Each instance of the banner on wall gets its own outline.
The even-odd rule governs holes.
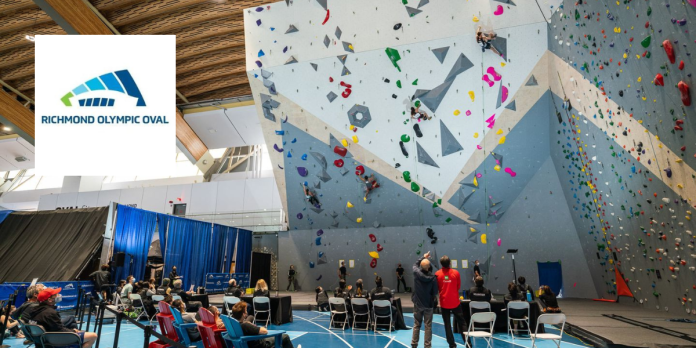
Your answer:
[[[91,293],[95,287],[91,281],[74,281],[72,282],[42,282],[47,287],[52,288],[56,288],[60,287],[62,289],[60,293],[62,297],[62,301],[57,306],[58,311],[63,310],[74,309],[76,306],[80,287],[85,292]],[[0,300],[7,300],[11,294],[17,291],[17,296],[15,306],[18,307],[26,301],[26,291],[31,283],[27,282],[7,282],[0,285]]]
[[[223,292],[227,289],[230,280],[235,279],[238,285],[243,288],[249,288],[249,273],[236,273],[232,274],[226,273],[207,273],[206,276],[206,285],[205,283],[206,292],[210,293]]]

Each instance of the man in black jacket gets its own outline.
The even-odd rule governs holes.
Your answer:
[[[27,289],[26,293],[27,301],[22,304],[21,306],[11,313],[11,318],[18,321],[21,320],[26,323],[31,319],[31,313],[39,304],[37,299],[38,293],[36,285],[32,285]]]
[[[107,300],[110,289],[109,285],[111,276],[108,270],[110,265],[105,264],[101,266],[100,271],[96,271],[90,274],[90,278],[92,278],[94,282],[95,286],[95,290],[99,291],[102,295],[102,299]]]
[[[79,331],[76,329],[70,329],[64,326],[58,313],[55,308],[55,305],[63,299],[59,295],[61,288],[54,289],[48,288],[41,291],[38,295],[39,306],[32,312],[32,317],[31,321],[35,322],[43,327],[46,332],[64,332],[75,333],[80,337],[82,344],[82,348],[90,348],[97,339],[97,334],[91,332]]]
[[[428,252],[423,257],[418,259],[413,266],[414,282],[414,286],[412,295],[414,320],[412,340],[411,344],[413,348],[418,347],[420,335],[421,322],[425,322],[425,333],[424,344],[425,348],[431,348],[432,334],[432,325],[433,311],[437,304],[438,289],[437,282],[437,277],[433,274],[429,259],[430,253]]]

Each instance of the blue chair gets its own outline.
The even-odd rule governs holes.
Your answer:
[[[227,330],[226,332],[222,333],[222,337],[225,341],[228,347],[243,348],[248,348],[247,341],[254,341],[272,337],[275,337],[275,348],[282,348],[282,335],[287,331],[281,330],[268,330],[268,334],[262,335],[244,336],[241,325],[236,319],[226,315],[219,315]]]
[[[190,338],[188,334],[188,328],[193,328],[197,330],[197,323],[185,323],[181,314],[181,312],[173,307],[171,307],[171,311],[174,318],[174,322],[173,325],[176,333],[179,339],[179,342],[183,343],[186,347],[195,346],[201,348],[203,347],[201,341],[195,342],[191,342]]]

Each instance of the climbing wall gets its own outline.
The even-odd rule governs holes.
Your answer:
[[[550,69],[555,72],[549,86],[554,94],[553,106],[558,114],[558,122],[552,122],[551,152],[598,294],[605,298],[615,298],[617,293],[615,268],[622,272],[630,291],[642,306],[696,314],[692,299],[696,286],[696,255],[691,217],[694,210],[696,151],[696,129],[689,122],[696,114],[690,102],[694,59],[694,37],[689,30],[696,10],[694,1],[585,1],[565,1],[553,14],[549,28]]]

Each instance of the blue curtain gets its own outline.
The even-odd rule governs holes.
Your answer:
[[[539,285],[548,285],[554,293],[558,296],[561,292],[563,288],[563,284],[562,269],[560,262],[537,262],[538,267]]]
[[[250,273],[251,261],[252,235],[251,231],[239,229],[237,235],[237,250],[236,265],[235,272],[240,273]]]
[[[117,219],[114,240],[114,253],[125,252],[125,260],[124,267],[117,267],[115,280],[121,280],[132,274],[136,280],[142,280],[144,275],[147,262],[147,256],[154,232],[158,214],[147,211],[122,205],[117,205]]]
[[[4,210],[0,211],[0,223],[2,223],[8,215],[12,213],[14,211],[10,210]]]
[[[237,236],[237,229],[232,227],[214,224],[212,242],[208,262],[207,273],[226,273],[232,258]]]
[[[167,235],[169,220],[170,216],[165,214],[157,213],[157,224],[159,233],[160,243],[160,248],[162,256],[164,260],[165,252]],[[163,278],[168,277],[169,270],[164,269],[163,274]]]
[[[169,217],[169,227],[166,238],[165,266],[166,274],[174,266],[176,266],[178,275],[184,278],[182,287],[187,290],[191,285],[202,286],[205,284],[205,276],[209,258],[209,254],[212,237],[212,224],[205,222],[175,217]]]

